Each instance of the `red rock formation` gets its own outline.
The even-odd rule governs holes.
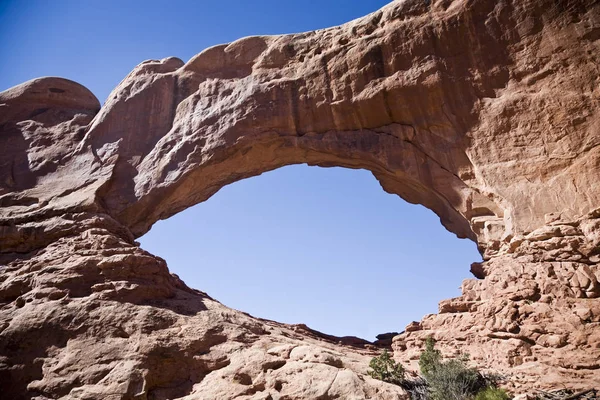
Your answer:
[[[175,398],[187,395],[207,399],[404,398],[401,389],[364,376],[372,350],[356,348],[306,329],[259,320],[223,306],[169,274],[164,261],[140,249],[134,241],[156,222],[206,199],[226,184],[292,163],[369,169],[387,191],[436,211],[446,229],[477,241],[486,262],[471,268],[481,280],[465,280],[462,297],[440,303],[440,314],[428,316],[392,341],[396,359],[413,360],[425,337],[433,334],[448,354],[468,350],[477,365],[512,374],[510,385],[519,391],[555,386],[584,387],[600,381],[599,219],[600,177],[600,6],[591,0],[492,1],[488,0],[396,1],[367,17],[334,28],[294,35],[251,37],[205,50],[186,63],[174,58],[141,63],[113,92],[103,108],[86,88],[61,78],[41,78],[0,93],[0,374],[0,385],[8,398]]]
[[[526,235],[513,238],[504,254],[496,256],[477,267],[486,278],[481,280],[464,280],[462,288],[462,296],[440,302],[438,314],[426,316],[419,324],[410,324],[404,333],[394,338],[393,349],[398,357],[416,366],[416,362],[427,337],[433,336],[447,356],[456,356],[461,352],[467,352],[476,364],[508,374],[508,386],[518,391],[524,387],[556,388],[562,385],[572,388],[589,388],[600,383],[600,289],[599,246],[600,208],[576,221],[556,220]]]

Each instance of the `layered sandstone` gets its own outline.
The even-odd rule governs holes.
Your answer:
[[[364,374],[375,348],[357,340],[340,340],[297,327],[259,320],[225,307],[170,275],[163,260],[140,249],[135,241],[156,222],[204,200],[229,183],[293,163],[369,169],[385,190],[432,209],[448,230],[477,242],[486,261],[471,268],[479,280],[464,281],[462,297],[440,303],[440,312],[410,326],[392,341],[395,357],[412,363],[425,337],[434,335],[448,355],[468,351],[477,365],[511,375],[508,385],[519,391],[556,386],[585,387],[600,381],[600,242],[599,229],[600,183],[600,6],[591,0],[527,1],[404,0],[343,26],[294,35],[251,37],[207,49],[185,63],[175,58],[146,61],[135,68],[116,88],[102,107],[88,89],[62,78],[40,78],[0,93],[0,382],[4,393],[13,398],[203,398],[208,399],[405,398],[399,388],[370,379]]]

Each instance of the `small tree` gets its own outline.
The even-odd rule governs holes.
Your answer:
[[[419,366],[421,373],[425,376],[430,373],[441,364],[442,358],[441,352],[435,348],[435,339],[432,337],[428,337],[426,340],[426,349],[421,354],[419,360]]]
[[[405,370],[401,364],[395,362],[391,357],[387,350],[384,350],[380,356],[373,358],[370,362],[369,366],[372,370],[367,371],[368,375],[375,379],[394,384],[401,385],[404,381]]]

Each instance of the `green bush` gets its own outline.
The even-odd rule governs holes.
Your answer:
[[[492,387],[487,387],[489,388],[484,389],[477,393],[474,400],[511,400],[506,391],[501,389]]]
[[[468,355],[463,355],[456,359],[443,360],[441,352],[435,348],[435,342],[434,338],[427,338],[426,343],[426,349],[420,354],[419,365],[422,376],[411,379],[406,379],[404,367],[393,360],[386,349],[379,357],[374,357],[368,366],[372,369],[366,372],[373,378],[401,386],[408,392],[413,400],[511,400],[504,390],[496,388],[496,384],[501,380],[501,375],[484,375],[476,369],[467,367]]]
[[[384,350],[382,354],[378,357],[374,357],[370,362],[369,366],[372,370],[367,371],[368,375],[375,379],[394,384],[401,385],[404,381],[405,371],[401,364],[395,362],[391,357],[387,350]]]
[[[430,373],[441,363],[442,357],[441,352],[435,348],[435,340],[431,337],[426,338],[426,348],[421,354],[419,361],[419,367],[422,374],[425,375]]]
[[[439,366],[425,376],[430,388],[433,400],[467,400],[472,398],[485,384],[480,374],[475,369],[467,368],[461,360],[449,360],[439,364]]]
[[[441,354],[435,347],[435,342],[432,338],[428,338],[426,342],[426,349],[421,355],[419,362],[421,372],[426,380],[433,400],[466,400],[471,399],[481,390],[487,387],[487,383],[484,378],[476,369],[467,367],[468,356],[464,355],[457,359],[443,361]]]

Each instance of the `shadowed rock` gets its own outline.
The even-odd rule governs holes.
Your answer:
[[[511,374],[510,386],[518,391],[559,385],[582,389],[600,380],[600,270],[600,182],[599,50],[600,8],[593,0],[525,1],[396,1],[372,14],[338,27],[291,35],[251,37],[209,48],[185,63],[177,58],[146,61],[135,68],[115,89],[102,107],[87,89],[63,78],[40,78],[0,93],[0,353],[0,383],[5,394],[14,398],[176,398],[188,395],[207,399],[248,398],[405,398],[401,389],[364,376],[374,347],[357,340],[345,340],[255,318],[225,307],[170,275],[164,261],[140,249],[134,241],[156,222],[209,198],[224,185],[286,165],[299,163],[369,169],[386,191],[434,210],[447,230],[477,242],[486,262],[471,267],[481,280],[465,280],[461,297],[440,302],[440,312],[411,325],[391,342],[397,358],[413,364],[427,336],[434,336],[448,356],[468,351],[477,365]]]

